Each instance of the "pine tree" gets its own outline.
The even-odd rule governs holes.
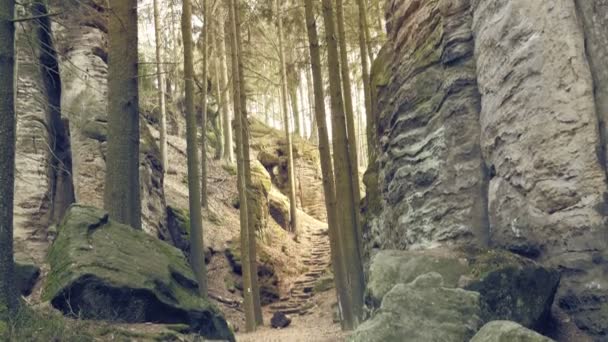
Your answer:
[[[14,284],[13,235],[13,216],[15,169],[15,129],[16,125],[15,102],[15,30],[13,21],[15,2],[11,0],[0,0],[0,60],[0,189],[0,244],[0,339],[6,331],[6,322],[17,310],[19,303]]]
[[[139,124],[138,85],[138,37],[137,0],[110,0],[111,14],[109,18],[108,33],[109,44],[108,59],[108,139],[106,163],[106,175],[104,199],[104,206],[112,219],[131,226],[136,229],[141,229],[141,208],[139,174],[139,143],[140,139]]]
[[[371,88],[371,84],[369,71],[368,50],[368,46],[369,30],[367,22],[367,12],[366,5],[364,0],[357,0],[359,12],[359,38],[360,54],[362,70],[362,78],[364,91],[366,115],[368,131],[374,126],[374,120],[372,111]],[[368,137],[367,152],[368,156],[368,160],[373,160],[374,158],[373,144],[369,143],[371,142],[369,135]]]
[[[297,226],[297,220],[295,174],[293,155],[293,148],[292,137],[290,131],[288,108],[288,96],[287,77],[285,59],[285,54],[283,40],[283,27],[281,11],[280,0],[276,0],[277,19],[279,47],[279,51],[281,74],[281,99],[285,133],[286,137],[288,162],[288,173],[289,195],[290,208],[291,230],[297,235],[298,231]]]
[[[190,0],[183,0],[182,21],[182,36],[184,47],[185,103],[186,114],[188,175],[189,201],[190,219],[191,264],[199,285],[199,292],[202,297],[207,297],[207,285],[206,266],[204,256],[204,248],[200,192],[198,160],[197,135],[197,127],[194,103],[194,77],[193,54],[192,31],[192,6]]]
[[[328,221],[332,263],[337,295],[341,312],[347,311],[351,311],[351,306],[349,297],[343,294],[348,293],[345,287],[344,262],[343,253],[340,241],[340,226],[338,220],[334,175],[326,121],[325,102],[325,98],[321,65],[321,58],[319,41],[314,12],[313,0],[304,0],[305,6],[306,23],[308,34],[311,66],[314,91],[315,111],[316,124],[318,128],[318,135],[321,166],[325,199]]]
[[[344,20],[343,0],[336,0],[336,7],[338,34],[340,57],[340,66],[343,94],[348,136],[352,178],[354,193],[354,200],[357,205],[360,201],[360,190],[358,164],[357,143],[355,121],[355,116],[353,103],[350,74],[348,62],[345,27]]]
[[[201,111],[201,204],[203,208],[208,208],[207,189],[207,138],[206,136],[208,115],[207,110],[208,82],[208,47],[209,37],[208,39],[210,25],[209,24],[208,5],[208,0],[202,0],[203,6],[203,19],[204,25],[202,35],[202,68]]]
[[[233,134],[232,121],[230,116],[229,101],[229,96],[227,67],[225,31],[224,21],[220,18],[217,22],[217,33],[216,37],[217,51],[219,62],[219,85],[222,93],[218,94],[220,99],[224,130],[224,153],[223,157],[227,162],[234,162]]]
[[[357,215],[358,211],[353,186],[349,146],[341,87],[339,62],[338,45],[336,38],[332,0],[323,0],[323,14],[328,54],[328,61],[327,65],[329,73],[330,93],[332,113],[332,129],[334,170],[336,185],[336,194],[340,194],[341,199],[338,203],[338,218],[341,234],[339,238],[342,245],[343,257],[345,261],[345,286],[347,293],[340,294],[348,297],[352,306],[349,310],[343,307],[343,328],[348,330],[356,328],[363,317],[363,300],[364,288],[363,269],[361,260],[360,233]]]
[[[160,148],[161,160],[163,172],[166,172],[168,167],[167,144],[166,119],[165,88],[164,69],[161,51],[162,42],[161,39],[161,33],[160,14],[158,2],[160,0],[153,0],[154,19],[155,37],[155,48],[157,71],[158,93],[158,97],[160,117],[160,143],[159,141]]]

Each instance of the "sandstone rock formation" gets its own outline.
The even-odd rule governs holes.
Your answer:
[[[373,318],[365,322],[352,334],[350,341],[357,342],[397,342],[405,340],[415,342],[439,341],[454,342],[468,341],[478,329],[481,321],[480,317],[481,311],[478,293],[466,290],[443,287],[443,280],[441,275],[437,273],[429,273],[419,276],[409,284],[397,284],[387,293],[382,302],[380,309]]]
[[[569,314],[580,329],[595,337],[608,335],[608,299],[606,203],[606,125],[608,102],[608,70],[604,62],[608,55],[608,1],[561,0],[552,2],[519,0],[389,0],[387,6],[388,40],[373,68],[375,125],[369,133],[376,157],[366,176],[368,195],[365,233],[366,255],[371,255],[373,249],[419,249],[442,245],[473,245],[503,248],[561,270],[562,279],[555,303]]]
[[[113,222],[103,210],[74,204],[67,213],[58,231],[57,239],[50,249],[49,258],[51,268],[42,297],[65,314],[81,318],[130,323],[176,323],[189,325],[191,331],[207,338],[234,341],[234,337],[224,318],[217,308],[207,301],[199,297],[197,283],[188,262],[180,250],[131,227]]]
[[[57,24],[52,27],[56,48],[59,53],[59,70],[61,81],[61,107],[63,117],[69,120],[72,144],[73,178],[76,202],[99,207],[103,205],[103,192],[105,177],[105,158],[107,134],[107,32],[105,7],[96,0],[79,1],[69,0],[54,3],[61,15],[56,18]],[[140,167],[140,175],[142,206],[142,227],[147,233],[166,239],[170,238],[165,224],[166,220],[165,200],[163,190],[163,177],[158,148],[146,124],[141,123]]]
[[[471,342],[529,342],[551,342],[553,340],[546,337],[524,327],[516,323],[507,321],[492,321],[482,327],[478,333],[471,339]]]
[[[407,284],[423,274],[436,273],[442,276],[442,286],[446,288],[461,288],[479,293],[482,310],[479,315],[482,321],[503,320],[514,321],[530,328],[539,329],[545,328],[560,278],[558,271],[544,267],[532,261],[508,252],[497,250],[479,250],[473,249],[463,250],[431,249],[422,251],[409,251],[387,250],[377,253],[372,260],[366,292],[366,302],[371,309],[376,308],[382,302],[389,291],[397,284]]]

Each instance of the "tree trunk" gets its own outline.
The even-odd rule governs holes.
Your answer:
[[[276,0],[277,17],[279,41],[279,48],[281,75],[281,98],[285,132],[286,136],[288,161],[288,176],[290,209],[291,231],[297,235],[298,234],[297,223],[296,195],[295,184],[295,175],[293,155],[292,137],[290,133],[289,117],[288,112],[288,100],[287,79],[284,48],[283,43],[283,25],[282,21],[280,0]]]
[[[14,283],[13,235],[13,216],[15,169],[15,141],[16,137],[15,94],[15,30],[13,22],[15,4],[13,0],[0,0],[0,25],[0,76],[0,195],[0,245],[0,339],[7,328],[4,324],[16,313],[19,304]]]
[[[165,93],[164,95],[165,85],[163,70],[164,68],[162,59],[161,48],[162,43],[161,40],[161,29],[159,8],[158,1],[160,0],[153,0],[154,14],[155,38],[155,42],[157,71],[158,93],[158,98],[160,114],[160,150],[163,173],[167,171],[168,165],[167,147],[166,116]]]
[[[219,59],[219,83],[221,90],[221,94],[217,94],[220,98],[223,121],[224,139],[224,153],[223,158],[227,161],[232,163],[234,160],[233,133],[231,119],[229,108],[229,95],[227,69],[226,46],[226,41],[224,37],[225,33],[224,22],[221,17],[217,22],[217,34],[216,38],[218,59]]]
[[[246,189],[252,189],[251,175],[250,164],[251,166],[250,155],[249,126],[247,108],[246,85],[246,81],[244,76],[243,47],[240,33],[241,31],[240,11],[238,6],[236,6],[239,0],[235,1],[235,16],[237,31],[236,39],[237,49],[237,63],[239,78],[239,96],[241,112],[241,119],[242,123],[241,128],[242,132],[244,167]],[[254,215],[252,202],[253,200],[248,193],[247,198],[250,204],[248,207],[248,227],[249,259],[251,284],[254,316],[256,325],[263,325],[263,316],[260,299],[257,268],[256,241],[256,233],[254,223]]]
[[[350,157],[353,188],[355,205],[357,209],[360,202],[360,189],[358,165],[357,144],[355,121],[351,83],[348,61],[344,19],[343,0],[336,0],[337,23],[338,31],[338,38],[340,50],[340,65],[345,113],[346,117]]]
[[[305,0],[305,5],[306,23],[308,34],[310,50],[312,76],[314,85],[315,115],[316,123],[318,127],[319,148],[326,206],[328,221],[332,263],[334,274],[334,278],[339,305],[341,314],[345,310],[350,311],[350,301],[348,297],[344,295],[347,291],[345,287],[344,262],[343,254],[340,239],[340,228],[337,216],[337,209],[334,176],[327,128],[326,123],[325,99],[321,66],[321,61],[320,48],[314,12],[313,0]]]
[[[371,87],[369,71],[369,66],[367,50],[367,36],[366,31],[368,31],[367,24],[367,13],[364,0],[357,0],[359,11],[359,37],[360,53],[362,68],[362,77],[365,100],[366,117],[368,132],[373,128],[375,119],[373,116],[371,98]],[[368,137],[367,148],[368,160],[373,160],[373,156],[374,152],[372,146],[369,135]]]
[[[197,133],[197,123],[194,105],[194,75],[193,54],[192,31],[192,6],[190,0],[183,0],[182,21],[182,36],[184,47],[184,67],[185,89],[185,106],[186,114],[188,177],[190,221],[191,264],[199,285],[199,292],[202,298],[207,298],[207,282],[206,267],[204,255],[203,226],[202,227],[200,180],[198,162]]]
[[[354,201],[355,197],[352,180],[351,164],[348,146],[349,146],[340,81],[338,45],[336,39],[332,0],[323,0],[323,14],[325,26],[328,55],[328,64],[332,114],[333,150],[336,186],[336,194],[340,193],[341,199],[338,204],[338,214],[341,230],[340,240],[343,247],[345,264],[346,286],[347,291],[346,295],[350,299],[352,306],[350,312],[345,308],[343,312],[343,327],[348,330],[356,328],[363,317],[363,300],[364,288],[363,269],[361,261],[360,232],[357,219],[358,205]]]
[[[203,18],[204,26],[202,32],[203,36],[202,51],[202,57],[203,63],[202,72],[201,117],[201,196],[201,204],[203,208],[208,208],[207,187],[207,138],[206,134],[207,130],[207,121],[208,116],[207,109],[208,83],[208,40],[209,31],[208,0],[202,0],[203,4]]]
[[[136,229],[141,229],[141,206],[139,176],[139,144],[140,140],[139,123],[138,92],[138,37],[137,0],[110,0],[112,15],[109,16],[108,89],[108,135],[106,165],[106,175],[104,199],[104,205],[110,216],[114,220],[131,226]]]
[[[292,111],[293,115],[294,127],[294,133],[299,136],[302,137],[301,121],[300,116],[302,108],[299,108],[297,91],[298,85],[295,78],[288,84],[289,90],[289,97]]]
[[[255,234],[252,242],[250,231],[252,228],[250,222],[250,214],[247,190],[247,169],[246,164],[249,158],[244,156],[250,152],[245,148],[246,128],[246,119],[243,114],[241,90],[245,87],[241,86],[242,80],[240,70],[240,54],[238,41],[240,35],[238,18],[237,17],[237,0],[230,0],[231,45],[232,59],[233,100],[235,119],[236,148],[237,152],[237,184],[239,193],[240,211],[240,220],[241,230],[240,232],[242,265],[244,308],[246,323],[245,331],[250,332],[255,331],[258,324],[255,305],[255,295],[259,296],[259,292],[254,289],[253,278],[254,270],[257,274],[257,268],[252,268],[252,263],[254,266],[255,259],[251,260],[251,247],[255,247]]]

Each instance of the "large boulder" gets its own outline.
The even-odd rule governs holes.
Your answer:
[[[375,316],[358,327],[351,337],[350,342],[400,342],[405,340],[413,342],[427,342],[431,341],[454,342],[468,341],[474,334],[481,324],[481,307],[478,293],[461,289],[443,287],[443,280],[440,274],[433,272],[418,277],[409,284],[397,284],[389,291],[383,299],[380,309]]]
[[[443,278],[443,286],[452,288],[458,287],[477,292],[481,294],[482,310],[481,316],[485,322],[499,319],[516,321],[530,328],[540,328],[547,320],[560,278],[558,271],[540,265],[532,261],[505,251],[469,249],[465,250],[432,249],[423,251],[399,251],[391,250],[378,252],[372,259],[369,279],[366,292],[366,300],[369,306],[376,307],[396,284],[406,284],[423,274],[430,272],[441,274]]]
[[[233,341],[234,337],[221,313],[211,304],[198,296],[198,286],[189,265],[180,250],[131,227],[114,222],[108,218],[108,214],[99,209],[74,204],[69,210],[58,230],[58,235],[49,252],[49,260],[51,268],[43,295],[44,299],[50,300],[52,305],[67,315],[83,318],[132,323],[148,322],[189,324],[190,331],[212,339],[224,339]]]
[[[552,342],[553,340],[534,331],[528,329],[514,322],[506,321],[492,321],[483,326],[477,334],[472,338],[470,342]]]

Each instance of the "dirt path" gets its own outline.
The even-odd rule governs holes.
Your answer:
[[[304,224],[300,226],[304,228],[301,237],[301,247],[304,255],[303,262],[308,268],[306,272],[295,279],[292,283],[287,294],[279,302],[265,308],[265,326],[253,333],[241,333],[237,335],[237,342],[276,342],[280,341],[299,342],[332,342],[345,340],[345,336],[342,332],[339,323],[334,322],[334,306],[337,302],[334,286],[319,286],[324,282],[333,281],[327,276],[330,269],[330,250],[327,226],[318,224]],[[285,329],[276,329],[270,328],[270,319],[275,312],[282,312],[286,314],[292,319],[292,323]]]

